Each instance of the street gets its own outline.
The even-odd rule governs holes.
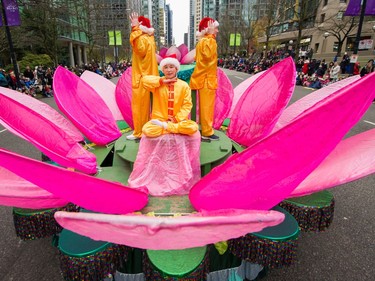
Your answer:
[[[374,221],[375,213],[374,203],[375,199],[375,175],[371,175],[362,179],[331,189],[335,199],[335,206],[333,223],[326,231],[318,233],[308,233],[302,232],[299,238],[296,264],[289,267],[278,269],[271,269],[263,280],[267,281],[294,280],[337,280],[342,281],[357,280],[362,281],[373,280],[375,273],[374,263],[375,251],[374,243],[375,233]],[[58,251],[52,244],[51,238],[47,238],[33,241],[21,241],[15,234],[12,215],[12,208],[0,206],[0,281],[56,281],[63,280],[59,268]],[[0,125],[0,147],[31,158],[40,159],[40,152],[30,144],[11,133]],[[370,108],[361,120],[350,132],[348,136],[354,135],[375,128],[375,103]],[[250,76],[247,74],[233,71],[225,70],[234,87]],[[298,86],[295,90],[291,102],[292,103],[306,95],[314,94],[313,90]],[[44,98],[40,99],[53,107],[57,108],[53,98]]]

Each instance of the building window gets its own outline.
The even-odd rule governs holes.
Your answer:
[[[340,0],[340,3],[346,3],[348,1],[344,0]]]
[[[324,0],[323,2],[323,6],[326,6],[328,4],[328,0]]]
[[[315,43],[314,52],[315,53],[317,53],[319,49],[319,43]]]
[[[321,14],[320,22],[323,23],[325,19],[325,14]]]
[[[334,42],[333,47],[333,52],[337,52],[338,50],[338,42]]]

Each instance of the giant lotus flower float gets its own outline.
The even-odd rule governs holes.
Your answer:
[[[268,70],[251,77],[233,90],[229,81],[223,71],[219,69],[219,86],[215,108],[215,129],[219,131],[224,121],[230,121],[226,133],[216,131],[221,137],[218,149],[226,155],[211,169],[205,170],[188,189],[181,193],[168,193],[166,200],[179,201],[183,197],[190,209],[181,216],[159,214],[150,206],[164,196],[150,194],[148,186],[128,186],[127,181],[135,160],[129,160],[130,165],[118,164],[124,162],[116,154],[122,154],[125,160],[129,149],[136,155],[140,144],[125,139],[126,131],[120,130],[119,123],[132,129],[131,96],[131,67],[123,74],[116,85],[94,73],[85,72],[80,78],[62,67],[57,68],[54,78],[55,101],[64,116],[44,103],[6,88],[0,88],[0,119],[2,124],[13,133],[31,143],[53,161],[55,165],[28,158],[0,148],[0,205],[34,209],[64,207],[68,202],[87,210],[83,212],[57,211],[54,218],[63,228],[92,239],[148,250],[177,250],[194,248],[241,237],[282,223],[287,215],[274,207],[284,200],[306,196],[365,176],[374,172],[375,166],[374,148],[375,130],[371,130],[349,138],[344,139],[345,135],[360,119],[369,107],[375,96],[374,82],[375,72],[362,78],[354,76],[321,89],[287,107],[295,87],[295,68],[293,60],[289,58],[280,62]],[[201,156],[216,143],[201,143]],[[109,163],[103,164],[111,153],[115,154]],[[232,154],[233,147],[237,149],[237,153]],[[186,58],[186,50],[180,51]]]

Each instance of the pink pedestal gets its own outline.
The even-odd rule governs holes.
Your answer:
[[[193,135],[168,134],[155,138],[142,137],[139,148],[133,171],[130,176],[128,182],[128,186],[147,186],[151,195],[156,196],[181,195],[188,194],[190,189],[200,178],[200,133],[197,132]]]

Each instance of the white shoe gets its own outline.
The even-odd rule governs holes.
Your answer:
[[[130,140],[134,140],[139,139],[132,134],[127,136],[126,135],[126,139]]]

